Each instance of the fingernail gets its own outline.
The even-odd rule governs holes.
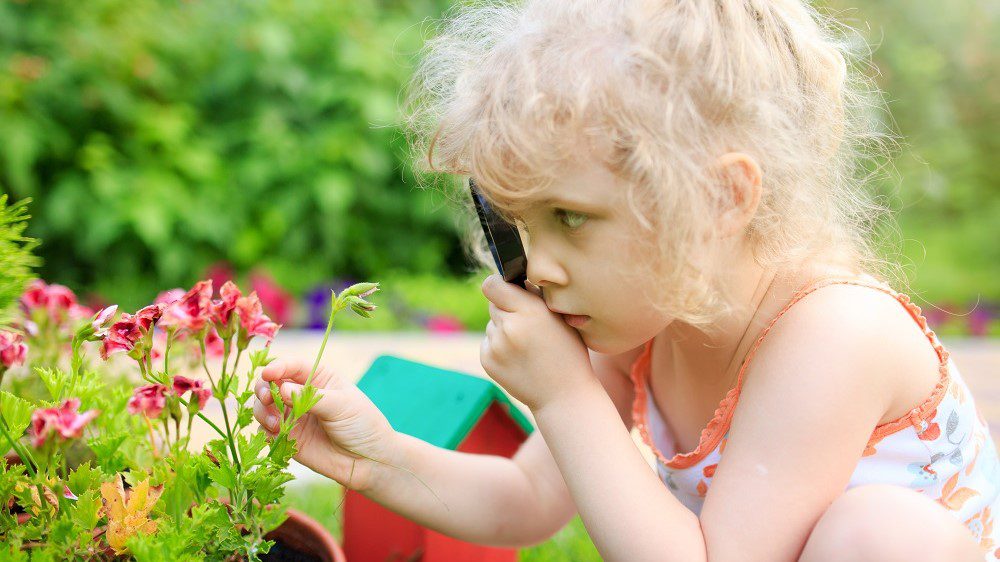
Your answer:
[[[272,428],[276,426],[277,424],[277,418],[278,417],[273,414],[269,414],[267,417],[266,422],[267,427]]]
[[[257,391],[257,396],[262,402],[269,394],[269,392],[264,388],[259,388]]]

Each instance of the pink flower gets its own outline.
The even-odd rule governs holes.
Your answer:
[[[211,358],[218,358],[224,356],[224,342],[215,329],[208,330],[208,333],[205,342],[207,355]]]
[[[169,304],[181,299],[185,296],[185,291],[180,288],[176,288],[160,292],[154,301],[154,304]]]
[[[61,407],[57,408],[38,409],[34,411],[31,418],[33,433],[32,444],[36,447],[42,447],[49,435],[54,433],[58,437],[62,439],[81,438],[84,427],[100,413],[96,410],[92,410],[82,413],[78,413],[80,402],[79,398],[72,398],[65,401]]]
[[[263,314],[261,303],[255,291],[250,294],[245,297],[241,297],[236,304],[236,310],[239,315],[241,327],[246,333],[248,337],[259,336],[263,336],[269,345],[280,326],[271,321],[269,317]]]
[[[151,418],[155,418],[159,416],[165,406],[167,386],[160,384],[149,384],[136,389],[127,404],[127,411],[132,414],[137,414],[141,413],[147,417]]]
[[[24,363],[28,348],[23,342],[23,337],[21,334],[7,331],[0,331],[0,363],[5,368],[10,368]]]
[[[167,305],[158,304],[154,304],[145,307],[136,312],[135,317],[140,326],[144,332],[149,330],[161,317],[163,313],[163,309]]]
[[[30,283],[21,297],[21,301],[25,308],[29,310],[46,306],[47,300],[47,289],[48,285],[41,279],[36,279]]]
[[[211,305],[213,321],[224,327],[228,326],[229,321],[236,306],[237,302],[242,296],[242,294],[238,287],[231,281],[226,281],[220,290],[221,299],[212,301]]]
[[[107,333],[104,337],[101,352],[102,359],[107,360],[110,355],[123,351],[126,352],[131,352],[139,340],[143,337],[143,333],[140,322],[138,318],[129,314],[124,313],[119,321],[113,323]]]
[[[258,295],[263,307],[275,318],[276,322],[283,324],[290,320],[294,299],[285,292],[269,276],[262,274],[255,274],[251,276],[251,287]]]
[[[179,375],[174,377],[173,384],[173,390],[178,396],[182,396],[190,390],[193,396],[197,399],[198,405],[198,410],[203,409],[208,400],[211,396],[211,389],[205,387],[203,381],[191,379]]]
[[[57,284],[48,285],[42,279],[36,279],[27,288],[21,298],[22,305],[30,311],[39,308],[45,308],[50,318],[57,321],[64,319],[67,315],[74,317],[84,317],[93,314],[85,307],[79,307],[76,296],[68,287]],[[82,314],[82,316],[74,316],[74,314]]]
[[[101,338],[105,337],[114,317],[117,312],[117,305],[113,305],[99,311],[95,316],[92,322],[92,326],[95,336]]]
[[[75,295],[72,290],[65,286],[57,284],[52,284],[47,287],[46,305],[49,310],[50,314],[62,311],[67,311],[77,304],[77,300]]]
[[[161,326],[185,329],[195,333],[201,330],[210,318],[211,312],[212,283],[209,279],[199,282],[180,299],[167,305],[161,320]]]

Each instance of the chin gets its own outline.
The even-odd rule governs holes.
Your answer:
[[[581,336],[587,348],[595,352],[607,355],[613,355],[627,351],[631,348],[621,346],[622,344],[615,342],[610,342],[599,339],[582,332],[581,331]]]

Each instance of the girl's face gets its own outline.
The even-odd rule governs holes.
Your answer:
[[[542,289],[542,296],[549,309],[557,312],[590,317],[581,325],[575,326],[589,349],[606,354],[622,353],[643,344],[665,328],[672,320],[654,308],[648,296],[660,293],[663,288],[654,286],[657,281],[643,274],[639,264],[654,258],[637,243],[636,221],[627,205],[624,183],[599,163],[589,162],[572,167],[534,200],[529,209],[519,215],[524,224],[519,224],[528,260],[527,279]]]

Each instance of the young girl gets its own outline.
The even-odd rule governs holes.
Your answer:
[[[538,427],[512,459],[441,450],[394,430],[357,387],[325,371],[317,377],[324,397],[299,427],[299,462],[428,527],[463,540],[501,546],[526,546],[546,540],[578,512],[605,560],[997,560],[1000,525],[992,526],[1000,492],[1000,467],[994,442],[957,367],[917,307],[885,281],[896,269],[878,258],[874,234],[885,210],[867,193],[866,162],[887,145],[873,118],[879,92],[859,73],[841,29],[798,0],[530,0],[524,4],[480,4],[460,8],[428,48],[416,75],[409,121],[417,135],[414,145],[432,169],[475,179],[491,203],[520,228],[527,247],[529,291],[490,275],[482,285],[492,316],[480,351],[488,375],[531,410]],[[309,367],[276,363],[263,371],[255,413],[266,431],[276,430],[276,414],[264,383],[278,380],[284,400],[301,386]],[[657,455],[653,473],[628,434],[633,426]]]

